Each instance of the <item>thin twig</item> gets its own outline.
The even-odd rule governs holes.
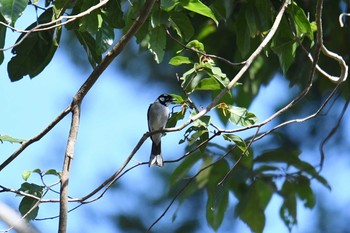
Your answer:
[[[338,21],[339,19],[339,23],[341,27],[344,27],[343,17],[345,16],[350,17],[350,13],[341,13],[339,16]]]
[[[193,47],[188,47],[188,46],[184,44],[173,36],[168,29],[168,28],[165,27],[165,30],[168,36],[182,47],[187,50],[189,50],[202,55],[203,56],[212,58],[223,61],[224,62],[232,66],[235,66],[244,65],[246,61],[234,63],[222,57],[216,55],[208,54],[206,52],[198,50]]]
[[[318,172],[320,173],[322,171],[324,162],[325,155],[324,148],[326,144],[329,140],[336,132],[337,131],[344,116],[348,107],[350,100],[349,98],[345,103],[341,112],[340,116],[339,116],[337,121],[335,125],[322,142],[321,141],[320,148],[320,163]]]
[[[26,36],[33,32],[45,31],[61,27],[76,20],[85,16],[107,4],[109,0],[102,0],[97,4],[92,6],[86,10],[76,15],[67,16],[63,15],[56,19],[46,23],[40,24],[39,24],[30,30],[24,30],[18,29],[12,26],[0,21],[0,25],[4,26],[10,29],[19,33],[26,33],[22,39],[22,40],[11,46],[7,48],[0,48],[0,51],[5,51],[10,49],[20,44],[19,42],[23,41]],[[66,20],[67,21],[62,22],[65,18]]]

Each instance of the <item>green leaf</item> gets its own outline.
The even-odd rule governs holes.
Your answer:
[[[184,98],[183,100],[182,96],[174,94],[168,94],[174,99],[173,102],[175,104],[181,104],[185,103]]]
[[[228,206],[229,198],[229,191],[228,186],[218,186],[218,184],[222,179],[229,171],[229,165],[226,160],[222,160],[214,165],[210,170],[209,179],[207,187],[207,191],[208,197],[206,209],[206,217],[207,221],[211,227],[215,230],[219,228],[223,220]]]
[[[236,34],[237,40],[236,38],[236,43],[238,50],[239,50],[242,57],[243,58],[247,56],[247,55],[250,51],[250,45],[251,41],[249,28],[248,28],[244,12],[246,11],[245,6],[242,6],[242,9],[239,11],[236,23],[237,31],[240,32]]]
[[[0,11],[3,16],[6,20],[12,26],[14,26],[17,19],[21,16],[23,11],[24,11],[28,4],[28,0],[1,0],[0,3]]]
[[[28,211],[30,211],[37,202],[38,201],[34,199],[29,197],[24,197],[21,201],[19,206],[19,210],[22,215],[23,215],[27,214],[25,218],[29,221],[32,220],[34,220],[38,214],[39,208],[39,206],[35,207],[29,214]]]
[[[0,135],[0,142],[2,142],[6,141],[12,143],[20,143],[20,144],[24,142],[26,140],[10,137],[12,136],[4,135]]]
[[[186,41],[190,40],[194,33],[194,29],[191,21],[186,14],[178,12],[172,12],[170,16],[170,19],[172,23],[171,26],[174,28],[178,35]]]
[[[305,176],[301,175],[300,175],[295,178],[295,180],[296,192],[299,198],[304,202],[304,206],[311,209],[312,208],[315,206],[315,198],[312,190],[310,185],[310,179]]]
[[[298,150],[286,150],[283,148],[279,148],[271,150],[265,152],[259,156],[254,159],[255,162],[264,162],[268,163],[275,162],[281,162],[285,163],[289,165],[293,165],[299,163],[300,161],[301,160],[297,157],[300,155],[300,151]]]
[[[297,223],[297,217],[296,219],[297,213],[297,202],[295,194],[295,189],[294,184],[293,184],[287,180],[284,183],[280,193],[282,194],[283,198],[283,203],[280,209],[280,216],[289,230]]]
[[[50,169],[46,171],[42,174],[45,175],[50,175],[59,176],[60,173],[56,170],[54,169]]]
[[[270,0],[255,0],[255,11],[257,14],[257,23],[256,21],[257,27],[260,33],[268,31],[271,28],[275,12],[273,5],[272,5]]]
[[[32,173],[32,171],[23,171],[22,173],[22,177],[26,182]]]
[[[217,79],[211,78],[205,78],[201,80],[195,88],[195,90],[221,90],[221,85],[215,80]]]
[[[225,140],[230,141],[235,143],[240,150],[244,153],[245,153],[245,155],[249,156],[249,149],[248,151],[247,146],[245,142],[242,138],[237,135],[231,134],[224,134],[222,135]]]
[[[165,31],[163,27],[158,26],[150,31],[150,38],[148,46],[148,49],[151,51],[154,56],[155,61],[158,63],[162,62],[162,61],[164,57],[164,52],[166,44],[166,35]]]
[[[37,32],[33,32],[28,35],[23,32],[16,42],[16,43],[22,40],[20,44],[12,49],[13,56],[8,64],[8,71],[11,81],[18,81],[26,75],[28,75],[32,78],[39,74],[50,62],[58,46],[59,41],[61,33],[61,29],[53,29]],[[48,8],[38,19],[39,24],[43,23],[50,22],[52,18],[53,12],[53,8]],[[37,25],[37,21],[29,26],[26,30],[29,30],[33,28]]]
[[[215,64],[212,60],[210,60],[207,62],[201,63],[201,67],[204,68],[206,73],[211,77],[215,78],[222,86],[222,87],[226,87],[230,81],[227,77],[226,74],[221,71],[220,67],[217,67]],[[227,92],[230,94],[231,94],[231,92]]]
[[[36,196],[40,198],[41,198],[43,194],[44,186],[40,186],[32,183],[29,183],[25,182],[24,184],[23,182],[19,190],[20,191]],[[23,197],[23,198],[19,206],[19,210],[22,215],[23,215],[27,214],[30,209],[37,203],[37,200],[29,197]],[[26,217],[27,220],[31,220],[35,219],[38,213],[39,208],[37,205]]]
[[[108,23],[104,20],[103,19],[101,27],[98,30],[96,34],[96,49],[98,54],[101,54],[108,50],[113,43],[114,39],[114,31],[112,27],[110,27]]]
[[[180,112],[176,112],[172,113],[171,117],[168,120],[166,127],[167,128],[175,127],[177,122],[178,122],[178,121],[183,119],[185,115],[185,111],[178,111]]]
[[[42,186],[32,183],[31,183],[26,182],[22,183],[20,188],[19,191],[20,191],[37,196],[37,197],[41,197],[43,193],[44,186]]]
[[[96,11],[93,11],[81,18],[79,22],[79,30],[84,32],[86,31],[90,33],[92,35],[96,34],[102,23],[102,19],[99,10],[94,10]],[[97,4],[99,2],[95,0],[90,0],[92,1],[82,1],[81,9],[81,13],[82,12]]]
[[[172,57],[169,62],[170,65],[177,66],[184,64],[190,64],[192,63],[190,59],[188,57],[180,56],[174,56],[176,57]]]
[[[191,93],[194,89],[196,85],[193,85],[193,80],[195,80],[197,73],[195,68],[191,68],[191,69],[185,72],[180,79],[181,80],[182,80],[181,86],[187,93]]]
[[[156,8],[153,8],[150,18],[151,27],[154,28],[158,27],[162,27],[163,25],[167,25],[167,24],[169,21],[169,16],[168,12],[164,11],[160,8],[158,7],[154,7]]]
[[[293,16],[294,20],[297,37],[300,38],[304,37],[306,34],[312,42],[314,39],[313,33],[310,22],[309,21],[305,13],[302,8],[300,8],[294,1],[293,4],[289,5],[287,9],[287,12]]]
[[[193,40],[189,42],[186,46],[190,48],[193,48],[199,51],[204,51],[204,44],[197,40]]]
[[[293,62],[296,54],[296,50],[298,46],[298,44],[295,40],[294,36],[288,26],[287,20],[283,17],[280,25],[272,41],[271,46],[272,51],[278,56],[280,65],[282,69],[283,73],[286,73]]]
[[[192,168],[194,164],[198,162],[201,157],[200,153],[197,149],[197,151],[191,154],[184,159],[180,165],[178,165],[170,177],[170,185],[172,186],[176,183],[183,179],[185,179],[185,177],[188,173],[191,168]]]
[[[7,28],[5,26],[1,25],[0,26],[0,48],[4,48],[6,36],[6,32]],[[4,52],[2,49],[0,52],[0,66],[3,63],[4,59]],[[4,23],[7,23],[5,19],[4,18],[0,12],[0,21]]]
[[[250,228],[252,232],[258,233],[262,233],[265,225],[265,216],[264,211],[271,198],[273,193],[273,189],[271,185],[262,181],[257,179],[250,185],[245,195],[242,195],[237,206],[235,210],[235,215],[247,224]]]
[[[183,8],[196,13],[202,15],[211,19],[218,25],[218,22],[214,14],[211,9],[201,2],[202,1],[196,0],[179,0],[180,4]]]
[[[79,30],[74,30],[75,33],[79,41],[83,47],[87,54],[89,62],[94,69],[98,63],[99,64],[102,58],[101,59],[101,54],[98,53],[96,49],[96,42],[89,32],[85,31],[86,32],[77,31]]]
[[[244,11],[245,13],[245,17],[246,23],[248,27],[250,35],[250,37],[254,38],[258,33],[259,32],[257,28],[258,28],[257,22],[258,22],[257,16],[258,18],[258,12],[255,7],[255,1],[248,1],[246,5],[246,7]],[[263,0],[259,0],[261,1]]]
[[[212,157],[211,157],[207,155],[205,156],[203,156],[203,162],[201,165],[200,170],[203,170],[201,169],[206,168],[195,177],[196,185],[197,189],[201,189],[205,187],[207,185],[211,178],[210,176],[211,174],[211,168],[212,170],[213,166],[206,167],[211,164],[212,164]]]
[[[257,118],[254,114],[250,112],[245,108],[235,106],[231,106],[228,109],[229,114],[230,112],[230,121],[234,123],[235,124],[243,126],[250,126],[254,124],[257,120]]]
[[[208,138],[208,130],[206,129],[196,129],[194,133],[192,133],[190,137],[187,138],[188,140],[189,145],[193,145],[197,140],[200,143],[206,139]]]
[[[166,11],[170,11],[173,10],[174,7],[180,3],[178,1],[170,0],[162,0],[160,1],[161,3],[161,8]]]
[[[105,19],[108,23],[109,26],[113,28],[122,28],[125,26],[125,22],[123,18],[123,12],[121,8],[121,5],[119,0],[109,0],[105,6],[101,9],[101,12],[106,16]]]

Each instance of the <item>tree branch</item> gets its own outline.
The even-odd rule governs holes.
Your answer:
[[[88,92],[104,71],[110,64],[114,59],[115,57],[121,53],[127,44],[136,33],[143,24],[148,17],[155,2],[155,0],[147,0],[144,5],[141,11],[139,16],[133,23],[126,33],[123,35],[119,41],[107,54],[102,61],[93,71],[78,91],[74,97],[71,105],[72,107],[72,121],[67,145],[63,168],[62,173],[61,182],[60,205],[59,233],[65,233],[67,228],[68,200],[68,190],[69,176],[71,164],[74,154],[74,150],[76,142],[79,126],[80,110],[80,106],[84,98]],[[129,161],[127,159],[125,166],[120,169],[120,171],[124,168]]]
[[[67,224],[68,202],[68,187],[71,164],[74,154],[75,147],[79,128],[80,116],[80,104],[75,104],[73,108],[72,115],[72,120],[68,140],[64,161],[61,177],[60,200],[60,209],[59,226],[58,233],[65,233],[67,230]]]

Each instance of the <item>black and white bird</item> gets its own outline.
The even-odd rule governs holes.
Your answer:
[[[149,131],[151,132],[154,131],[164,129],[167,123],[169,116],[169,110],[168,105],[174,102],[174,98],[167,94],[162,94],[149,106],[147,115]],[[149,162],[149,166],[156,165],[160,167],[163,166],[163,160],[161,152],[161,141],[162,133],[157,133],[152,135],[151,136],[152,144],[152,148]]]

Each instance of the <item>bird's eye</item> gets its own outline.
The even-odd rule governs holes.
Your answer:
[[[159,96],[159,101],[162,102],[166,101],[165,100],[165,99],[162,95],[160,98]]]

